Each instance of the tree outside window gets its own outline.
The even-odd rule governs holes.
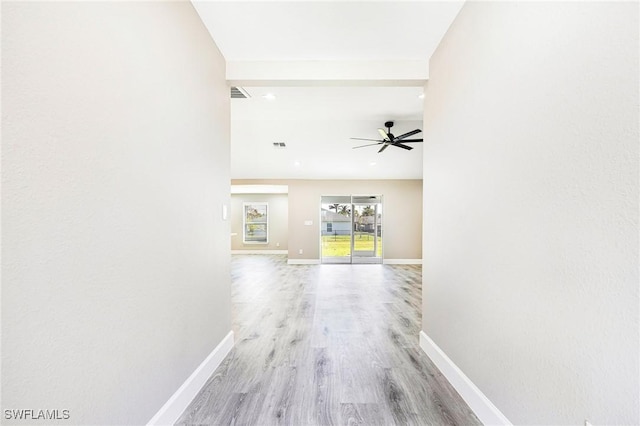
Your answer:
[[[268,244],[268,204],[266,203],[243,203],[243,210],[244,214],[243,219],[243,242],[246,244]]]

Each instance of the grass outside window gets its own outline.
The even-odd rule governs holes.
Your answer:
[[[322,257],[338,257],[349,256],[351,251],[351,235],[322,235]],[[374,236],[372,233],[356,232],[354,237],[359,250],[374,250]],[[382,257],[382,241],[381,237],[377,237],[377,250],[376,257]]]

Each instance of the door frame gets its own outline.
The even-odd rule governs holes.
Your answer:
[[[333,264],[382,264],[384,257],[383,235],[384,233],[384,219],[383,210],[384,196],[381,194],[374,195],[370,194],[330,195],[321,195],[318,212],[319,216],[319,247],[320,263]],[[323,256],[323,229],[322,212],[323,198],[331,198],[329,197],[342,198],[349,197],[350,203],[344,202],[339,204],[349,204],[351,209],[350,247],[350,252],[348,256],[340,257],[327,257]],[[374,221],[374,250],[368,255],[364,255],[354,256],[355,248],[355,217],[354,213],[356,205],[371,205],[375,206]],[[380,256],[377,256],[378,248],[378,238],[381,240],[379,248]],[[333,261],[325,261],[325,259],[332,259]],[[367,201],[375,198],[375,201]],[[380,214],[380,220],[377,219]]]

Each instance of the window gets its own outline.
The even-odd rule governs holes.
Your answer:
[[[264,202],[260,203],[243,203],[243,243],[248,244],[268,244],[268,203]]]
[[[330,222],[329,222],[326,224],[327,232],[331,232],[333,231],[332,227],[332,223]]]

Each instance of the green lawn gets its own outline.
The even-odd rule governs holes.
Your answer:
[[[322,257],[334,257],[349,256],[350,252],[351,237],[348,235],[341,235],[335,236],[331,235],[322,236]],[[355,240],[355,246],[356,250],[373,250],[374,246],[374,238],[371,234],[361,233],[356,233]],[[382,244],[381,237],[378,237],[377,255],[381,257],[382,255]]]

